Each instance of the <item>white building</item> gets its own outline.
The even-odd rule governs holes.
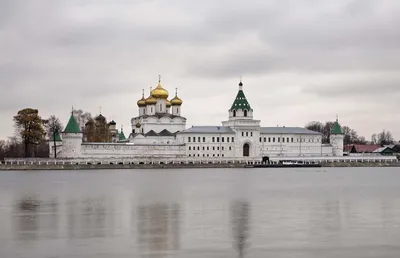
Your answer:
[[[83,143],[82,133],[75,119],[72,115],[62,135],[62,145],[57,146],[58,157],[67,158],[139,158],[143,157],[162,158],[187,158],[203,160],[228,158],[233,159],[248,157],[259,159],[263,157],[294,157],[343,156],[343,134],[337,119],[332,128],[330,140],[331,144],[322,144],[322,134],[299,127],[261,127],[260,120],[253,119],[253,111],[244,93],[242,81],[239,85],[239,89],[228,114],[228,120],[222,122],[222,126],[195,126],[186,129],[186,118],[181,116],[182,101],[177,94],[170,100],[168,91],[163,88],[159,80],[158,86],[150,92],[149,97],[145,98],[143,93],[141,99],[137,102],[138,108],[138,115],[131,119],[132,132],[126,140],[109,143]]]

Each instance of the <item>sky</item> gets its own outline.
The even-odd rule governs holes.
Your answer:
[[[400,98],[400,0],[278,0],[274,1],[260,0],[209,0],[195,1],[173,0],[163,1],[137,0],[0,0],[0,140],[14,134],[13,117],[19,110],[28,107],[38,109],[43,119],[54,114],[66,125],[72,107],[98,115],[100,111],[108,119],[114,119],[120,127],[131,129],[130,119],[138,115],[137,101],[141,96],[142,88],[149,96],[149,87],[156,87],[160,74],[162,84],[173,98],[176,87],[183,102],[181,114],[187,118],[187,127],[194,125],[220,125],[228,116],[228,111],[236,95],[240,78],[244,83],[243,89],[254,112],[254,118],[261,120],[261,126],[304,126],[311,121],[333,121],[338,114],[340,124],[349,126],[368,139],[375,133],[390,129],[396,139],[400,140],[399,102]]]

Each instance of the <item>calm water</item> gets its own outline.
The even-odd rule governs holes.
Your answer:
[[[0,258],[28,257],[32,258],[53,257],[203,257],[319,257],[400,257],[400,168],[369,168],[335,169],[319,168],[315,169],[227,169],[79,171],[54,171],[0,172]]]

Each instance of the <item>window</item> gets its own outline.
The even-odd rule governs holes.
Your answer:
[[[219,137],[217,137],[217,142],[219,142]]]
[[[231,147],[229,147],[229,150],[231,150]]]
[[[189,157],[191,157],[191,154],[189,154]]]
[[[191,137],[188,137],[188,142],[191,142]]]
[[[271,142],[271,137],[268,137],[268,142]]]
[[[246,132],[246,137],[248,137],[248,132]]]
[[[244,117],[247,117],[247,110],[244,110]]]
[[[213,150],[215,150],[215,147],[213,145]]]
[[[233,110],[233,117],[236,117],[236,110]]]
[[[280,142],[280,137],[278,137],[278,142]]]
[[[224,147],[222,147],[222,152],[224,149]]]
[[[203,154],[203,157],[205,157],[205,154]]]
[[[289,137],[287,137],[287,142],[289,142]]]
[[[189,146],[189,150],[191,150],[191,146]]]
[[[252,134],[250,136],[252,137],[253,136],[253,132],[249,133]]]
[[[209,150],[209,147],[207,145],[207,150]]]
[[[264,141],[265,143],[267,138],[265,137],[264,137]]]
[[[230,142],[234,142],[234,137],[232,137],[232,141]]]
[[[224,142],[224,137],[221,137],[221,141]]]
[[[285,142],[285,138],[283,136],[282,141]]]
[[[198,137],[198,142],[201,142],[201,137]]]
[[[219,157],[219,154],[216,155]]]
[[[159,106],[160,108],[160,112],[162,112],[162,106],[161,102]]]
[[[178,113],[178,108],[176,108],[176,113]]]
[[[203,145],[203,150],[204,152],[205,148]]]
[[[200,154],[197,154],[198,157],[200,157]]]
[[[204,138],[203,136],[203,142],[207,141],[206,140],[205,136]]]
[[[215,157],[215,154],[213,154],[213,157]]]
[[[273,137],[273,142],[275,142],[275,137]]]
[[[242,132],[242,137],[244,137],[244,132]]]
[[[209,157],[209,154],[207,154],[207,157]]]
[[[217,147],[217,150],[219,150],[219,147]]]
[[[215,142],[215,137],[212,137],[212,142]]]
[[[294,138],[292,136],[291,140],[292,144],[294,142]]]
[[[222,154],[222,157],[224,157],[224,154]]]
[[[262,142],[262,138],[260,136],[259,141],[260,142]]]
[[[196,142],[196,137],[193,137],[193,142]]]
[[[151,113],[153,113],[153,107],[151,107]]]

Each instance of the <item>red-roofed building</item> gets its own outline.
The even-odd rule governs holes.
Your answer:
[[[354,144],[348,144],[350,145],[345,145],[344,150],[344,152],[351,153],[372,153],[376,150],[382,147],[380,146],[382,145],[372,145]]]

